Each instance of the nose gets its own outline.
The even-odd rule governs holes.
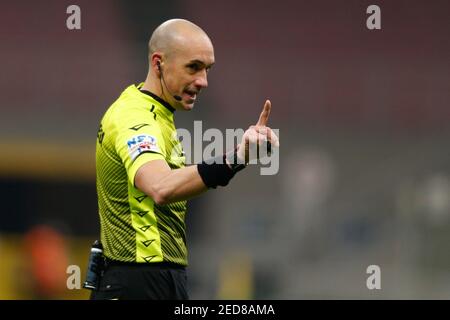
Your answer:
[[[203,71],[199,72],[194,82],[194,83],[196,87],[202,89],[200,88],[205,88],[208,86],[207,75],[207,74],[206,70],[201,70]]]

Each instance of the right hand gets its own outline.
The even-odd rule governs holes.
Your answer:
[[[279,139],[270,127],[266,126],[268,121],[271,109],[271,104],[270,100],[266,100],[262,111],[256,124],[251,126],[246,130],[240,143],[238,147],[237,154],[238,158],[241,160],[245,159],[246,164],[250,161],[255,159],[255,158],[259,159],[259,152],[249,152],[250,149],[255,150],[259,150],[263,147],[267,146],[268,141],[272,146],[279,147]],[[266,152],[267,155],[270,152]]]

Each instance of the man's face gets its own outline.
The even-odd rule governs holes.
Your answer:
[[[180,110],[191,110],[201,90],[208,86],[207,77],[208,72],[214,63],[214,52],[210,41],[203,40],[194,42],[188,46],[184,46],[175,50],[171,56],[167,57],[164,64],[163,71],[164,82],[169,93],[165,92],[166,98],[171,105]],[[173,95],[181,97],[181,102],[174,98]]]

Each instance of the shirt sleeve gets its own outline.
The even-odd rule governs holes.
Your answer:
[[[157,122],[152,119],[145,113],[136,112],[131,116],[117,121],[117,127],[118,131],[115,143],[115,147],[126,169],[129,181],[133,186],[135,175],[139,168],[146,163],[153,160],[165,160],[166,149],[161,129]]]

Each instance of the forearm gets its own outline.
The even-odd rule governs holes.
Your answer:
[[[154,160],[142,166],[135,175],[135,186],[153,199],[157,204],[164,205],[170,203],[189,199],[201,194],[211,188],[215,188],[219,186],[226,186],[236,173],[246,166],[234,166],[230,164],[228,157],[224,155],[216,158],[211,162],[205,163],[172,170],[164,160]],[[237,154],[233,151],[229,155],[233,160]]]
[[[157,204],[163,205],[174,202],[186,200],[190,199],[203,193],[208,190],[198,172],[196,165],[186,167],[167,171],[158,181],[152,184],[145,184],[142,188],[145,193],[152,197]]]

